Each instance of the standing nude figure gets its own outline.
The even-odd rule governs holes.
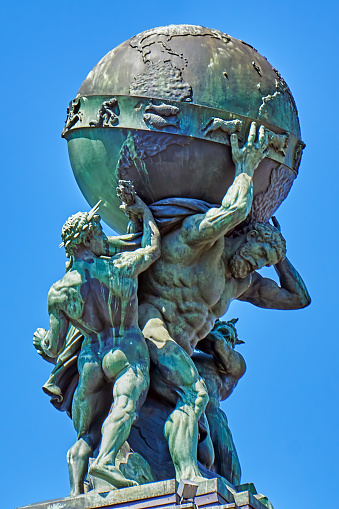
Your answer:
[[[206,214],[196,214],[185,219],[181,227],[162,237],[162,254],[160,259],[150,267],[140,283],[139,324],[146,339],[157,380],[154,389],[160,396],[173,404],[175,408],[165,423],[164,431],[178,479],[202,480],[197,464],[198,421],[208,402],[207,389],[191,358],[195,347],[212,329],[217,318],[225,314],[232,300],[241,299],[258,306],[279,309],[297,309],[308,305],[310,300],[302,279],[285,257],[285,243],[278,229],[268,224],[254,224],[248,226],[236,236],[225,236],[246,219],[251,207],[253,196],[253,173],[267,153],[268,133],[262,125],[259,129],[257,142],[257,126],[252,122],[248,138],[243,148],[239,148],[237,134],[231,134],[232,157],[235,164],[235,177],[219,208],[211,208]],[[254,271],[266,265],[274,265],[279,276],[281,287],[271,280],[263,278]]]
[[[136,485],[135,481],[128,479],[114,466],[116,455],[127,438],[138,411],[145,399],[149,385],[149,356],[146,344],[138,324],[138,301],[137,297],[138,275],[149,267],[160,255],[160,237],[152,215],[147,206],[136,195],[134,204],[121,206],[126,214],[142,220],[143,228],[142,247],[132,252],[123,252],[110,256],[117,251],[109,242],[100,225],[100,216],[93,213],[79,213],[69,218],[62,229],[62,239],[71,262],[65,276],[51,287],[48,298],[48,306],[50,318],[50,330],[38,329],[34,336],[34,344],[41,356],[55,358],[63,347],[70,323],[85,335],[78,360],[79,382],[74,395],[72,406],[72,418],[77,434],[77,440],[68,453],[71,495],[76,495],[84,492],[84,479],[88,469],[88,460],[101,442],[98,456],[91,466],[90,473],[106,480],[117,488]]]

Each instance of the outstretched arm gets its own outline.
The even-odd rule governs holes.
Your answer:
[[[217,208],[212,208],[205,214],[200,214],[192,216],[184,221],[181,234],[187,244],[197,244],[215,241],[226,234],[239,224],[246,219],[251,207],[253,198],[253,175],[260,162],[267,156],[268,134],[263,125],[259,129],[258,141],[255,142],[257,132],[256,123],[252,122],[247,142],[242,149],[238,147],[238,138],[236,134],[232,134],[230,138],[232,151],[232,157],[235,164],[235,177],[233,183],[228,190],[221,203],[221,207]]]
[[[305,284],[300,275],[287,258],[274,266],[279,278],[280,286],[274,281],[268,278],[264,278],[259,274],[255,272],[252,275],[252,282],[248,290],[237,299],[249,302],[259,307],[274,309],[288,310],[304,308],[310,304],[311,300]]]
[[[135,196],[135,203],[130,205],[123,204],[120,208],[128,215],[131,215],[142,220],[143,231],[141,241],[141,247],[130,254],[128,258],[131,262],[133,275],[136,276],[145,270],[160,257],[160,240],[161,242],[160,234],[153,216],[150,210],[144,202],[137,196]]]
[[[53,297],[54,291],[52,287],[49,293],[48,301],[49,315],[50,313],[49,324],[49,330],[47,331],[42,328],[38,328],[33,337],[33,343],[39,354],[46,360],[50,361],[58,356],[64,344],[68,330],[69,322],[64,313],[55,306]]]

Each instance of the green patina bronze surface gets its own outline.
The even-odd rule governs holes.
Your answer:
[[[220,321],[234,299],[264,308],[286,310],[303,308],[311,301],[301,276],[286,257],[286,243],[273,214],[286,197],[298,172],[303,146],[297,112],[292,95],[280,74],[252,47],[218,31],[189,25],[170,25],[139,34],[106,55],[89,74],[69,107],[62,136],[66,138],[73,170],[82,192],[93,208],[89,213],[79,213],[69,218],[62,229],[62,244],[69,259],[64,277],[52,286],[48,299],[50,328],[35,331],[33,343],[41,357],[55,365],[44,389],[57,409],[67,411],[77,431],[77,440],[67,454],[72,497],[90,490],[105,491],[173,478],[190,480],[190,486],[205,486],[207,478],[218,476],[219,483],[236,503],[249,499],[236,495],[241,475],[240,463],[225,413],[220,408],[220,402],[228,398],[247,368],[243,356],[234,349],[239,342],[234,321]],[[99,207],[102,218],[124,236],[106,237],[100,225]],[[262,267],[272,265],[280,284],[259,274]],[[260,498],[267,507],[271,507],[267,499],[259,494],[254,506]]]
[[[164,430],[175,469],[177,479],[186,478],[199,481],[201,477],[196,462],[198,431],[198,421],[208,404],[208,390],[191,357],[196,349],[212,329],[217,319],[226,313],[232,301],[236,299],[249,302],[257,306],[276,309],[296,309],[308,305],[310,301],[306,288],[299,274],[285,257],[286,245],[275,220],[274,225],[254,223],[241,226],[249,214],[253,198],[253,176],[261,161],[265,157],[268,144],[268,133],[262,125],[258,130],[253,122],[246,143],[240,149],[236,133],[231,135],[232,156],[236,168],[234,181],[225,194],[220,207],[212,207],[205,213],[191,215],[183,221],[180,227],[162,237],[161,256],[140,279],[139,323],[148,346],[151,360],[156,368],[154,372],[152,389],[158,394],[159,398],[175,405],[175,409],[167,419]],[[272,280],[261,277],[257,270],[268,265],[273,265],[279,277],[281,288]]]
[[[199,342],[199,352],[195,353],[192,358],[199,373],[204,379],[208,391],[209,399],[205,412],[210,431],[210,435],[214,451],[214,460],[212,465],[207,465],[234,485],[240,484],[241,474],[241,467],[226,415],[220,407],[220,402],[225,400],[231,395],[239,380],[245,374],[246,366],[244,359],[240,353],[235,350],[235,346],[244,342],[238,339],[235,325],[237,318],[226,322],[217,320],[213,329],[205,339]],[[201,443],[200,450],[205,444]]]
[[[230,152],[230,134],[236,132],[242,142],[246,139],[252,121],[257,121],[271,130],[267,156],[258,169],[254,179],[254,200],[251,213],[252,220],[267,221],[286,197],[297,174],[303,146],[296,107],[289,89],[279,72],[249,45],[219,31],[191,25],[173,25],[146,31],[125,42],[107,54],[88,75],[70,106],[63,136],[67,139],[70,158],[75,177],[84,195],[91,205],[102,199],[102,219],[119,232],[125,231],[126,219],[120,211],[115,197],[107,192],[121,178],[133,181],[141,197],[149,204],[157,200],[173,196],[202,199],[211,203],[221,203],[224,191],[233,182],[234,168]]]
[[[43,358],[55,359],[56,367],[45,387],[46,391],[62,399],[62,391],[54,390],[59,370],[69,361],[64,354],[80,343],[80,351],[77,355],[78,381],[72,400],[71,416],[78,434],[78,440],[70,450],[68,456],[72,494],[84,493],[86,473],[103,479],[115,487],[129,486],[158,478],[152,455],[131,433],[132,425],[145,400],[149,383],[149,356],[151,361],[150,394],[161,403],[163,416],[152,417],[154,436],[159,426],[166,439],[171,460],[177,480],[186,479],[199,483],[204,481],[204,468],[214,467],[224,482],[240,483],[240,466],[225,415],[219,409],[219,402],[230,394],[245,369],[242,356],[233,350],[237,332],[228,326],[229,344],[222,333],[223,324],[213,329],[216,320],[225,314],[232,300],[237,299],[262,307],[277,309],[296,309],[306,306],[310,301],[306,288],[299,274],[285,257],[286,246],[277,221],[273,219],[274,225],[247,222],[253,199],[253,178],[268,149],[270,130],[252,122],[246,143],[241,147],[238,134],[230,134],[231,156],[235,166],[235,176],[219,206],[211,206],[198,200],[181,200],[177,198],[150,206],[156,219],[128,182],[121,181],[117,193],[124,204],[119,207],[130,217],[130,231],[136,232],[128,241],[125,236],[108,239],[103,233],[94,208],[89,214],[79,213],[69,218],[62,230],[63,245],[70,259],[65,276],[51,288],[49,296],[50,330],[38,329],[33,343]],[[126,468],[128,461],[116,464],[118,452],[127,439],[132,442],[134,450],[153,467],[143,481],[137,480],[139,459],[131,471]],[[266,265],[274,265],[280,280],[280,288],[274,281],[261,277],[256,271]],[[206,426],[206,442],[198,447],[199,421]],[[195,349],[201,349],[209,358],[209,362],[191,359]],[[82,333],[81,338],[76,331],[67,333],[70,324]],[[137,299],[137,280],[140,273],[139,306]],[[137,237],[141,235],[141,248],[135,250]],[[154,221],[159,225],[161,235],[161,254],[159,233]],[[95,456],[94,460],[88,470],[89,458]],[[168,220],[176,220],[169,229]]]
[[[50,318],[50,330],[38,328],[34,336],[34,345],[39,353],[47,360],[57,359],[69,347],[68,336],[69,325],[75,327],[83,334],[77,360],[79,374],[78,383],[73,396],[71,416],[77,433],[77,440],[68,453],[71,494],[76,495],[84,492],[84,483],[88,468],[88,461],[98,447],[98,455],[90,467],[91,474],[109,481],[116,488],[137,485],[136,481],[126,477],[128,463],[121,461],[116,465],[117,456],[129,434],[139,408],[145,400],[149,384],[149,357],[146,344],[138,324],[138,306],[137,293],[138,275],[160,256],[160,245],[159,234],[149,209],[139,198],[135,197],[136,203],[122,206],[125,213],[142,220],[143,226],[142,247],[134,251],[119,253],[120,247],[114,238],[107,238],[99,223],[100,217],[94,208],[90,213],[78,213],[68,219],[62,230],[63,245],[70,260],[64,277],[51,287],[48,298],[48,307]],[[51,382],[48,387],[50,392],[62,397],[57,385],[54,391]],[[153,478],[145,475],[145,479],[149,481]]]

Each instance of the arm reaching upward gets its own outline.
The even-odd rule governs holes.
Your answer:
[[[107,236],[107,256],[113,256],[118,253],[124,251],[133,251],[140,247],[140,237],[136,238],[134,234],[126,234],[118,236]]]
[[[141,241],[141,247],[130,254],[130,259],[133,266],[133,275],[136,276],[147,269],[150,265],[160,257],[160,234],[155,222],[154,218],[150,210],[142,200],[137,196],[135,196],[135,203],[130,205],[124,204],[120,207],[127,215],[131,215],[142,220],[143,231]]]
[[[257,130],[255,122],[252,122],[247,142],[242,148],[239,148],[237,134],[232,134],[230,138],[232,151],[232,157],[235,164],[235,177],[233,183],[228,190],[221,203],[221,207],[217,208],[212,208],[205,214],[199,214],[192,216],[184,221],[182,229],[182,235],[187,244],[196,244],[212,242],[225,235],[240,223],[245,220],[251,208],[253,197],[253,175],[260,162],[267,156],[268,134],[263,125],[259,127],[259,132],[258,141],[255,142]]]

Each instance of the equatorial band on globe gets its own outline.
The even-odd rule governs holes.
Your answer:
[[[69,139],[75,130],[101,128],[152,131],[196,138],[230,146],[230,134],[236,133],[240,142],[246,139],[252,121],[266,127],[269,132],[268,158],[285,165],[297,175],[303,149],[305,145],[299,138],[292,133],[273,125],[259,118],[253,118],[231,112],[204,106],[185,101],[180,102],[175,101],[136,96],[128,96],[95,95],[75,98],[69,105],[67,117],[62,135],[65,139]]]
[[[127,218],[119,208],[119,201],[111,189],[115,189],[120,179],[132,181],[138,195],[148,205],[160,200],[174,197],[200,200],[213,204],[220,204],[234,177],[234,165],[231,153],[230,138],[232,134],[237,136],[240,148],[245,144],[252,122],[264,126],[268,140],[267,153],[255,172],[253,183],[254,198],[249,217],[253,221],[266,222],[276,211],[288,194],[298,173],[303,147],[297,108],[289,87],[279,72],[249,44],[216,30],[190,25],[172,25],[148,30],[124,42],[105,55],[89,73],[68,109],[66,122],[62,135],[67,141],[69,155],[75,178],[86,199],[91,206],[102,200],[100,211],[103,220],[117,232],[126,232]]]

